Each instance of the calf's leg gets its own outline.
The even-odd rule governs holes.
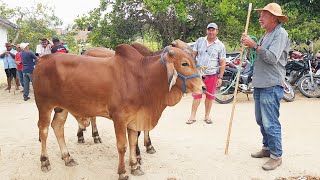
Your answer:
[[[70,167],[73,166],[78,165],[78,163],[74,161],[71,157],[69,153],[65,142],[64,133],[64,124],[65,124],[68,113],[66,110],[58,111],[57,112],[55,108],[55,112],[53,120],[51,124],[52,127],[56,136],[60,149],[62,157],[62,158],[65,162],[65,165]]]

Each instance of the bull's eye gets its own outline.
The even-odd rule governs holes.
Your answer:
[[[182,66],[189,66],[189,64],[185,62],[186,63],[182,63]]]

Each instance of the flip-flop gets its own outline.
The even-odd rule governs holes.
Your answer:
[[[210,119],[204,119],[204,121],[208,124],[212,124],[212,120]]]
[[[194,124],[192,123],[196,122],[196,120],[192,120],[190,119],[185,123],[188,124]]]

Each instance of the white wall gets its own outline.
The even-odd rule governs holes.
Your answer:
[[[0,54],[1,54],[6,50],[5,45],[5,44],[7,41],[7,29],[1,25],[0,26]],[[5,83],[6,83],[6,76],[4,70],[4,65],[2,60],[0,60],[0,84]]]
[[[7,29],[1,25],[0,26],[0,52],[3,52],[5,50],[5,46],[4,48],[6,41],[7,43]]]

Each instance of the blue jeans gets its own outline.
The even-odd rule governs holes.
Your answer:
[[[22,70],[17,70],[17,73],[19,81],[22,86],[23,87],[24,87],[23,74]]]
[[[24,86],[23,90],[24,89],[23,95],[24,97],[28,97],[29,96],[29,92],[30,82],[32,82],[32,74],[30,73],[23,73]]]
[[[279,86],[272,86],[274,87],[262,88],[254,88],[255,111],[256,121],[260,128],[263,138],[263,149],[269,150],[271,154],[270,157],[274,159],[279,159],[282,155],[282,144],[281,129],[281,125],[279,119],[280,100],[283,98],[284,92],[283,87]]]

